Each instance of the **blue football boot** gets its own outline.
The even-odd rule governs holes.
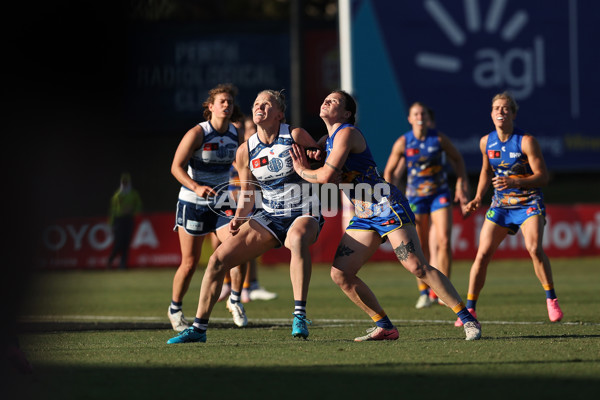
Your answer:
[[[309,334],[307,327],[307,324],[313,323],[307,319],[305,315],[293,314],[294,316],[292,334],[293,337],[300,337],[306,339],[308,338]]]
[[[199,332],[194,329],[194,326],[186,329],[181,332],[176,336],[168,340],[167,344],[189,343],[194,342],[206,342],[206,332]]]

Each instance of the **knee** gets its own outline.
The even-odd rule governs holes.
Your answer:
[[[417,278],[422,279],[427,275],[428,265],[419,263],[420,264],[417,264],[415,269],[413,273]]]
[[[451,241],[449,236],[447,235],[442,235],[441,237],[437,239],[436,243],[439,247],[441,249],[445,251],[446,252],[450,251],[451,245]]]
[[[348,279],[348,278],[347,274],[343,271],[337,268],[333,267],[331,267],[330,274],[332,281],[337,285],[342,288],[347,285]]]
[[[416,277],[420,279],[424,279],[427,274],[427,271],[429,266],[420,262],[416,261],[416,262],[406,265],[405,263],[405,268],[410,272]]]
[[[196,268],[198,262],[196,258],[191,256],[187,256],[189,257],[182,257],[182,260],[179,269],[189,272],[194,272]]]
[[[219,274],[224,273],[231,268],[226,268],[226,261],[223,257],[222,258],[217,250],[209,258],[206,270],[207,272],[211,271],[211,273],[215,274]]]
[[[292,251],[300,251],[303,249],[307,248],[312,244],[314,240],[314,236],[308,231],[304,229],[296,229],[291,231],[287,233],[286,241],[287,247]]]
[[[530,256],[533,260],[539,261],[543,260],[544,256],[544,254],[542,246],[541,246],[536,243],[536,244],[529,246],[527,246],[527,250]]]
[[[479,250],[476,256],[476,260],[477,264],[484,266],[487,266],[491,261],[494,254],[494,252],[489,250]]]

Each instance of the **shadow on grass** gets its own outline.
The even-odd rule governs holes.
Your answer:
[[[171,330],[171,325],[167,322],[106,322],[56,321],[37,321],[33,322],[19,322],[18,329],[19,333],[59,332],[106,331],[156,330]],[[259,329],[272,328],[290,325],[292,321],[280,324],[274,323],[255,323],[251,322],[243,329]],[[238,329],[233,322],[212,322],[212,320],[210,325],[211,329],[223,329],[234,328]]]
[[[599,390],[600,379],[571,379],[512,376],[496,376],[490,372],[465,376],[461,372],[461,364],[448,363],[447,373],[430,371],[432,364],[399,364],[372,365],[367,369],[361,369],[360,365],[344,366],[244,368],[228,367],[147,367],[140,368],[39,365],[33,375],[2,374],[10,380],[4,388],[15,394],[12,398],[41,400],[68,399],[167,399],[171,398],[218,399],[240,398],[245,400],[258,399],[351,399],[375,397],[401,399],[432,398],[455,399],[473,398],[484,399],[524,399],[547,398],[587,399]],[[481,361],[481,369],[493,368],[501,363]],[[568,360],[566,363],[591,361]]]
[[[518,339],[583,339],[596,338],[600,338],[600,334],[595,334],[591,335],[587,334],[576,335],[572,334],[566,335],[523,335],[503,337],[486,337],[485,339],[495,340]]]

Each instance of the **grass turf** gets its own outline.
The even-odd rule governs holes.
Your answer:
[[[174,270],[82,271],[36,273],[31,283],[28,303],[24,305],[19,340],[34,369],[34,375],[24,376],[7,369],[7,387],[20,390],[21,398],[51,399],[160,398],[188,396],[200,397],[287,398],[354,398],[378,394],[403,398],[434,396],[459,399],[469,395],[487,398],[589,398],[600,386],[600,300],[597,295],[600,278],[600,259],[552,259],[556,289],[566,318],[559,324],[548,323],[544,294],[529,261],[496,261],[490,266],[487,282],[478,302],[478,312],[483,328],[483,340],[466,343],[462,329],[453,327],[454,314],[442,305],[423,310],[414,309],[417,293],[415,279],[397,264],[369,264],[360,272],[401,332],[399,341],[355,343],[351,340],[373,324],[330,280],[327,266],[314,267],[308,305],[309,318],[313,320],[308,341],[292,339],[290,326],[293,303],[288,267],[260,268],[259,277],[263,286],[280,294],[277,300],[245,304],[250,323],[245,329],[235,328],[223,303],[216,304],[205,344],[165,345],[166,340],[174,335],[166,318]],[[470,263],[454,262],[452,281],[465,298]],[[185,314],[191,317],[195,312],[202,271],[198,270],[184,303]]]

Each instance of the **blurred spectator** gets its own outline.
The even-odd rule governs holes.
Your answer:
[[[114,194],[111,198],[109,216],[109,224],[112,228],[114,242],[113,247],[107,262],[107,267],[111,268],[114,260],[117,255],[121,255],[119,266],[120,269],[126,269],[128,260],[129,250],[131,239],[133,235],[135,216],[141,212],[142,208],[141,198],[138,192],[132,187],[130,173],[124,172],[121,176],[119,189]]]

